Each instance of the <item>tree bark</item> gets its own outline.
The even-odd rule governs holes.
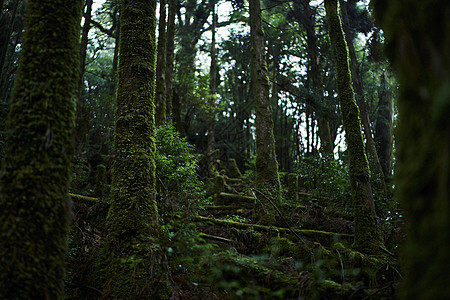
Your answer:
[[[153,138],[155,126],[154,120],[155,70],[155,60],[156,44],[155,35],[156,23],[155,0],[121,0],[120,29],[119,73],[114,135],[115,153],[112,170],[111,203],[106,222],[107,235],[98,259],[98,279],[103,285],[105,295],[114,299],[145,299],[153,297],[153,292],[159,291],[159,283],[154,281],[151,268],[156,251],[152,253],[149,249],[153,234],[158,231],[158,214],[155,196],[155,180],[154,159],[155,147]],[[134,257],[140,262],[132,265],[121,260]]]
[[[377,148],[377,153],[379,153],[380,162],[383,172],[386,182],[392,175],[393,146],[393,112],[392,93],[386,89],[386,85],[385,74],[383,74],[381,80],[382,91],[379,94],[378,110],[375,129],[375,134],[374,136]]]
[[[351,69],[353,76],[353,80],[356,91],[357,101],[360,111],[360,116],[362,120],[365,138],[366,138],[366,148],[370,159],[369,160],[373,172],[377,177],[380,183],[379,189],[386,191],[386,189],[384,176],[375,144],[372,133],[372,129],[370,123],[370,118],[368,112],[364,94],[364,90],[361,72],[359,68],[353,43],[353,40],[350,31],[349,23],[346,5],[345,1],[339,0],[341,5],[342,18],[343,27],[349,51]]]
[[[319,109],[316,109],[316,118],[318,125],[318,133],[320,140],[320,151],[325,156],[333,155],[333,144],[331,137],[329,123],[324,112],[325,104],[323,84],[320,72],[320,65],[318,49],[316,40],[314,16],[310,6],[310,0],[304,0],[300,1],[296,0],[301,3],[297,3],[299,9],[303,8],[303,13],[298,12],[294,14],[298,22],[302,25],[306,32],[309,63],[309,74],[308,78],[312,81],[312,90],[315,101],[318,105]]]
[[[215,105],[216,97],[216,75],[217,71],[216,60],[216,30],[217,16],[215,10],[215,0],[212,0],[212,19],[213,17],[211,32],[212,32],[211,49],[210,81],[209,85],[210,95],[208,110],[209,110],[208,116],[208,120],[207,149],[207,154],[212,153],[215,149],[215,113],[216,109]],[[213,176],[215,171],[214,166],[214,156],[209,154],[208,159],[208,172],[210,177]]]
[[[156,107],[156,115],[155,113],[156,125],[158,126],[162,124],[166,121],[166,83],[165,78],[166,70],[166,0],[160,0],[159,32],[158,41],[157,55],[156,76],[156,93],[155,97]]]
[[[265,188],[272,189],[278,200],[281,187],[278,175],[278,166],[275,153],[275,145],[273,133],[273,128],[272,109],[270,104],[269,89],[269,82],[265,57],[265,48],[260,5],[260,0],[249,0],[250,14],[251,43],[252,81],[252,86],[255,104],[255,112],[256,118],[255,122],[256,132],[256,161],[257,185]]]
[[[419,1],[397,1],[375,0],[373,4],[376,19],[385,33],[385,51],[398,77],[399,84],[398,101],[398,122],[396,138],[396,191],[406,220],[407,238],[403,251],[406,275],[401,288],[403,299],[444,299],[450,295],[450,286],[448,282],[448,271],[450,267],[450,208],[450,74],[450,5],[448,1],[441,0]],[[410,22],[413,15],[414,21]]]
[[[324,0],[329,30],[330,41],[336,66],[336,78],[341,111],[343,118],[343,122],[349,155],[349,169],[351,185],[355,227],[355,237],[354,246],[356,250],[369,254],[380,254],[380,247],[382,243],[381,233],[376,221],[373,199],[370,182],[370,176],[367,158],[365,153],[359,116],[359,110],[355,100],[350,72],[348,57],[348,51],[340,19],[337,10],[337,0]]]
[[[173,114],[172,112],[173,108],[173,99],[173,79],[174,57],[174,50],[175,28],[176,0],[169,0],[168,17],[167,31],[166,58],[166,114],[169,119],[171,119]]]
[[[28,0],[25,30],[20,63],[14,87],[7,124],[7,144],[5,148],[3,168],[0,174],[0,263],[2,270],[0,274],[0,299],[64,299],[64,286],[65,264],[67,249],[67,237],[71,207],[68,195],[69,186],[70,168],[73,152],[72,140],[79,69],[79,28],[81,20],[82,1],[44,0],[36,1]]]

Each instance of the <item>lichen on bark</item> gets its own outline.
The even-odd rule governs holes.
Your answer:
[[[367,157],[365,153],[358,107],[356,103],[352,83],[349,66],[347,45],[345,39],[340,19],[337,10],[337,0],[324,0],[328,24],[329,35],[336,68],[336,79],[339,99],[349,156],[349,169],[352,193],[352,199],[354,212],[355,230],[355,235],[354,246],[356,250],[369,254],[382,254],[380,248],[383,244],[380,230],[376,221],[373,199],[370,183],[370,176]]]
[[[75,100],[79,70],[79,34],[82,6],[80,1],[45,0],[41,1],[28,0],[27,5],[24,39],[7,122],[7,141],[0,178],[0,299],[64,299],[64,282],[68,227],[71,208],[68,194],[70,165],[73,153],[72,139],[75,115]]]

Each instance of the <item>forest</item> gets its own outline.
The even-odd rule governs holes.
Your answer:
[[[135,0],[1,0],[0,32],[0,299],[443,299],[449,299],[450,234],[450,2],[443,0]]]

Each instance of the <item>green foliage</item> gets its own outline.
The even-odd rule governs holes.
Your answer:
[[[299,178],[299,188],[303,188],[313,193],[315,200],[326,199],[339,207],[346,209],[351,209],[351,190],[348,172],[348,165],[340,161],[332,159],[319,157],[305,157],[298,165],[296,168]]]
[[[155,132],[156,147],[155,160],[157,183],[159,193],[158,197],[162,200],[158,203],[165,203],[173,207],[186,211],[186,209],[194,209],[198,208],[204,195],[203,187],[203,183],[199,180],[197,172],[197,158],[193,152],[194,147],[187,142],[185,138],[181,138],[179,133],[177,132],[172,124],[166,124],[158,127]]]

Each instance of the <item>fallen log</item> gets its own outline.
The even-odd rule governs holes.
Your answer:
[[[288,234],[291,233],[290,229],[281,227],[269,226],[262,225],[249,223],[244,223],[229,221],[208,217],[197,216],[196,215],[195,220],[201,222],[210,222],[217,225],[237,228],[250,229],[261,231],[270,232],[277,231],[284,234]],[[296,230],[297,233],[302,235],[308,238],[315,237],[313,238],[340,239],[353,239],[353,234],[338,233],[315,230],[302,229],[300,230]]]

